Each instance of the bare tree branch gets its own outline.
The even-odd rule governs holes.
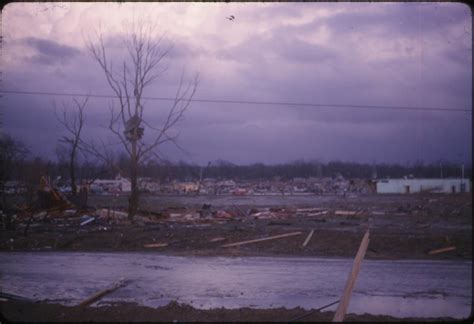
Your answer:
[[[76,108],[75,108],[74,112],[68,114],[67,109],[67,105],[64,101],[62,104],[62,111],[58,112],[57,106],[55,102],[53,103],[54,107],[54,113],[57,119],[65,128],[68,134],[63,136],[59,141],[66,144],[69,148],[69,171],[73,196],[77,194],[76,177],[75,171],[78,151],[79,153],[82,149],[82,143],[81,134],[85,121],[84,110],[90,97],[87,96],[81,103],[75,97],[73,100]]]
[[[93,58],[97,62],[104,73],[108,84],[114,92],[119,104],[117,111],[112,106],[108,128],[120,141],[130,158],[131,164],[130,170],[132,186],[132,192],[129,208],[129,215],[132,219],[137,209],[138,199],[137,177],[139,165],[156,154],[156,149],[165,142],[173,142],[178,148],[182,149],[177,143],[178,133],[171,136],[170,131],[182,120],[186,110],[189,106],[196,91],[198,82],[197,77],[184,88],[184,69],[182,73],[174,101],[167,114],[162,126],[153,126],[146,122],[144,117],[145,105],[143,98],[144,90],[151,84],[166,70],[166,66],[160,69],[164,58],[168,55],[172,47],[163,44],[163,36],[155,38],[155,25],[140,23],[136,24],[132,23],[132,27],[123,43],[130,61],[124,61],[120,71],[116,71],[110,60],[110,56],[106,51],[103,33],[98,31],[96,42],[88,41],[87,46]],[[153,139],[147,144],[143,138],[144,126],[152,133],[148,136]],[[92,146],[88,146],[91,151],[95,150]],[[119,127],[123,125],[123,133]]]

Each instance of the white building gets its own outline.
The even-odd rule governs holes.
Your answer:
[[[451,178],[444,179],[392,179],[378,180],[376,184],[376,189],[377,193],[387,194],[392,193],[396,194],[425,192],[438,193],[449,193],[470,192],[470,183],[469,179]]]
[[[111,192],[131,192],[131,182],[127,179],[119,176],[114,180],[101,180],[99,179],[95,180],[91,186],[92,191],[94,187],[98,187],[102,188],[104,191]]]

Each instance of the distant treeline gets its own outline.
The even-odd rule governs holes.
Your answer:
[[[170,163],[164,164],[149,164],[142,168],[143,176],[158,178],[163,181],[172,179],[187,180],[199,179],[201,172],[203,178],[250,180],[251,179],[264,179],[268,180],[277,179],[286,180],[296,178],[303,178],[314,177],[318,178],[327,177],[333,178],[339,176],[346,178],[362,178],[366,179],[377,178],[401,178],[405,176],[411,176],[419,178],[462,177],[461,165],[451,164],[432,164],[428,165],[420,163],[412,166],[403,166],[395,164],[365,164],[335,161],[327,163],[309,162],[295,162],[283,164],[267,165],[260,163],[249,165],[236,165],[222,160],[207,167],[192,165],[182,162],[175,164]],[[471,178],[471,166],[464,166],[464,177]]]
[[[166,161],[158,163],[153,160],[140,168],[140,177],[147,177],[164,182],[176,180],[183,181],[194,181],[203,178],[246,180],[273,180],[277,179],[284,180],[313,177],[317,178],[342,176],[347,179],[360,178],[366,179],[377,178],[401,178],[405,176],[411,176],[419,178],[461,177],[461,165],[452,163],[434,164],[427,164],[419,163],[405,166],[394,164],[366,164],[337,161],[326,163],[299,161],[284,164],[268,165],[260,163],[248,165],[238,165],[220,160],[211,163],[208,167],[182,162],[175,163]],[[42,174],[53,180],[59,177],[67,181],[68,177],[68,166],[66,162],[60,163],[39,158],[20,161],[9,179],[38,181]],[[80,164],[77,168],[78,179],[86,179],[97,178],[108,179],[115,178],[119,173],[124,177],[128,177],[128,161],[125,156],[120,156],[113,167],[106,167],[90,162]],[[464,165],[464,177],[472,179],[472,172],[471,165]]]

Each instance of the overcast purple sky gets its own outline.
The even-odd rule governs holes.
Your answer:
[[[118,63],[125,52],[120,42],[132,20],[152,21],[174,46],[165,63],[169,67],[166,73],[146,90],[146,96],[173,97],[183,67],[188,78],[199,72],[200,82],[195,98],[258,101],[467,109],[471,112],[398,110],[328,107],[305,107],[240,104],[192,103],[179,127],[179,144],[190,154],[184,154],[173,146],[162,147],[160,151],[167,159],[203,164],[219,158],[241,164],[258,162],[279,163],[302,159],[326,162],[333,160],[364,162],[406,163],[421,160],[428,162],[446,161],[472,163],[472,36],[470,8],[463,4],[453,3],[256,3],[121,3],[9,3],[2,11],[2,90],[73,93],[112,94],[103,74],[86,49],[85,41],[100,24],[114,61]],[[33,153],[54,159],[57,140],[64,132],[52,114],[52,102],[71,102],[72,98],[13,94],[2,94],[0,101],[4,131],[24,141]],[[87,138],[114,138],[103,126],[109,121],[108,100],[91,98],[87,107]],[[157,125],[170,106],[167,101],[147,101],[144,116]],[[235,16],[234,20],[225,19],[231,15]]]

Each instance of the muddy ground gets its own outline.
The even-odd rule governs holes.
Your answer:
[[[285,205],[278,205],[279,198],[255,198],[233,200],[239,204],[223,205],[233,201],[231,196],[220,201],[214,200],[207,212],[211,216],[201,217],[196,213],[201,209],[197,206],[207,199],[193,200],[193,205],[186,205],[187,197],[179,198],[180,206],[164,206],[159,197],[145,197],[142,201],[140,220],[131,225],[127,220],[96,219],[88,224],[80,225],[83,220],[78,214],[65,216],[57,212],[51,212],[41,220],[32,220],[25,237],[25,229],[28,217],[17,220],[15,230],[1,230],[0,251],[153,251],[172,255],[239,256],[291,255],[298,256],[354,257],[366,228],[370,228],[370,241],[366,259],[472,259],[472,195],[425,194],[421,195],[375,195],[352,197],[307,197],[303,200],[283,201]],[[301,231],[301,235],[233,247],[221,247],[225,244]],[[116,198],[98,196],[89,198],[89,203],[93,208],[80,214],[95,215],[94,208],[110,207],[112,198],[117,205],[117,198],[126,201],[126,197]],[[430,251],[446,247],[455,247],[455,249],[431,255]],[[312,229],[314,234],[305,248],[301,246]],[[226,211],[224,217],[216,217],[221,211]],[[186,219],[185,215],[198,215],[192,219]],[[184,216],[172,218],[173,213]],[[350,212],[356,215],[344,215],[344,212]],[[145,247],[151,244],[160,244],[154,247]],[[256,205],[244,205],[250,202]]]
[[[334,315],[333,311],[323,312],[318,311],[311,313],[301,308],[288,309],[284,308],[266,309],[254,309],[250,308],[230,309],[219,308],[208,310],[200,310],[188,305],[179,304],[174,302],[162,307],[152,308],[126,303],[121,303],[116,305],[97,307],[70,307],[54,304],[15,302],[0,302],[0,310],[4,318],[10,321],[35,322],[151,322],[268,322],[288,322],[292,321],[299,322],[331,322]],[[434,319],[428,318],[406,318],[400,319],[389,316],[373,315],[366,314],[362,315],[349,314],[345,317],[345,321],[354,322],[377,322],[400,321],[414,322],[443,321],[455,322],[460,320],[449,318],[438,318]],[[310,314],[302,318],[305,314]]]

